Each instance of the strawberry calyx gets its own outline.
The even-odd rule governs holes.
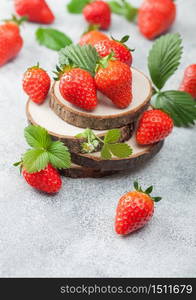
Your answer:
[[[96,31],[100,29],[100,25],[98,24],[90,24],[87,28],[83,33],[81,36],[83,36],[88,33],[92,31]]]
[[[26,16],[24,16],[20,18],[16,17],[18,16],[12,15],[12,18],[10,19],[5,19],[4,21],[7,23],[14,23],[18,26],[19,26],[28,20],[28,17]]]
[[[111,61],[115,61],[117,59],[113,56],[115,56],[115,54],[112,50],[110,53],[110,54],[104,57],[100,58],[96,66],[95,70],[96,74],[99,69],[99,67],[106,68],[108,67],[108,63]]]
[[[147,195],[155,202],[158,202],[163,198],[159,197],[152,197],[151,194],[153,190],[153,186],[148,187],[146,190],[143,190],[140,185],[139,185],[137,181],[134,182],[134,187],[137,192],[139,192],[143,193]]]
[[[133,52],[136,50],[134,49],[130,49],[125,43],[129,40],[130,36],[129,35],[125,35],[125,36],[120,39],[122,40],[119,40],[115,39],[112,35],[111,38],[112,40],[121,44],[129,50],[129,51]]]
[[[57,64],[56,69],[56,70],[52,72],[57,76],[53,78],[55,81],[59,81],[63,74],[66,74],[64,73],[68,72],[74,68],[73,65],[69,64],[71,65],[64,65],[58,66]]]

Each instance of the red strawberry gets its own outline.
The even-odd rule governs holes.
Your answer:
[[[174,1],[172,0],[144,0],[144,1],[139,10],[138,19],[138,24],[140,32],[147,38],[151,40],[167,31],[173,23],[175,21],[176,15],[176,6]]]
[[[103,33],[97,30],[93,30],[91,31],[90,31],[84,34],[80,39],[79,43],[81,46],[87,44],[91,44],[93,46],[98,42],[102,40],[109,40],[109,38]]]
[[[152,192],[153,186],[149,187],[146,191],[142,191],[141,187],[135,181],[134,186],[136,190],[127,193],[120,198],[117,208],[116,212],[115,225],[115,229],[116,233],[122,235],[126,235],[135,231],[141,228],[150,220],[153,215],[154,211],[154,202],[158,202],[162,199],[160,197],[156,197],[152,198],[149,194]]]
[[[77,68],[73,69],[69,69],[69,67],[68,66],[68,70],[65,69],[64,73],[60,77],[60,84],[59,86],[60,92],[63,98],[75,105],[80,107],[86,110],[92,110],[96,107],[97,103],[97,99],[95,82],[93,77],[90,74],[90,73],[84,70]]]
[[[109,28],[111,21],[111,11],[109,6],[106,2],[102,1],[94,1],[91,3],[86,5],[83,10],[83,14],[85,18],[88,23],[93,24],[100,25],[100,28],[104,30],[106,30]]]
[[[51,81],[49,76],[46,71],[42,69],[38,65],[33,67],[26,69],[28,70],[24,73],[23,82],[23,88],[26,93],[30,98],[33,101],[38,104],[39,104],[43,103],[47,96],[50,88],[50,85]]]
[[[112,50],[114,53],[114,57],[122,62],[127,64],[127,65],[131,66],[132,62],[132,57],[131,50],[123,43],[128,40],[128,38],[130,37],[126,36],[120,41],[114,40],[104,40],[100,41],[96,44],[94,46],[101,57],[104,57],[110,54]]]
[[[24,168],[22,172],[22,173],[24,177],[28,184],[37,189],[50,194],[53,193],[57,193],[60,189],[62,185],[61,177],[56,169],[51,166],[53,165],[48,164],[48,165],[45,169],[38,172],[32,173],[28,173]]]
[[[0,66],[4,65],[6,63],[17,55],[21,49],[23,45],[23,40],[20,34],[19,26],[22,21],[23,20],[18,20],[14,17],[13,16],[13,20],[8,21],[4,24],[0,25]]]
[[[27,16],[29,21],[34,22],[36,22],[45,24],[49,24],[53,23],[54,19],[54,16],[51,10],[45,1],[46,0],[14,0],[15,8],[16,11],[18,15],[23,16]]]
[[[119,108],[125,108],[131,103],[132,99],[132,73],[129,66],[128,65],[116,60],[111,60],[107,63],[107,67],[103,66],[99,66],[98,70],[95,76],[95,80],[97,88],[111,100],[114,104],[116,106]]]
[[[188,93],[194,98],[196,98],[196,64],[192,64],[185,69],[184,76],[183,80],[180,86],[180,90]]]
[[[162,140],[168,136],[172,131],[174,124],[173,126],[173,121],[167,114],[160,110],[150,110],[144,112],[139,121],[139,122],[136,134],[136,139],[138,144],[143,145],[152,144]]]

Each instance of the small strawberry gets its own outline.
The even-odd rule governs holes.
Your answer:
[[[63,143],[59,141],[53,141],[47,131],[43,128],[39,126],[30,125],[25,128],[24,134],[27,142],[32,148],[26,151],[23,155],[21,161],[14,164],[14,166],[19,166],[23,176],[28,184],[34,188],[50,194],[57,193],[60,189],[62,185],[62,181],[57,169],[62,169],[69,168],[71,165],[70,153]]]
[[[185,69],[184,76],[183,80],[180,86],[180,90],[188,93],[194,98],[196,98],[196,64],[192,64]]]
[[[132,62],[132,57],[131,50],[124,44],[129,38],[129,36],[124,36],[120,41],[116,40],[102,40],[100,41],[96,44],[94,46],[101,57],[104,57],[110,54],[112,50],[114,53],[114,57],[122,62],[127,64],[127,65],[131,66]]]
[[[128,107],[132,100],[132,73],[128,65],[116,60],[112,60],[113,58],[105,63],[101,64],[98,68],[95,76],[95,80],[97,88],[113,102],[116,107],[120,108],[124,108]],[[110,59],[110,55],[102,59],[105,60]]]
[[[165,138],[172,132],[173,128],[173,121],[169,116],[169,115],[162,111],[157,109],[153,110],[145,111],[140,118],[136,134],[136,140],[138,144],[143,145],[152,144],[162,140]]]
[[[38,172],[32,173],[28,173],[24,168],[22,172],[22,173],[24,177],[28,184],[37,189],[50,194],[53,193],[57,193],[60,189],[62,185],[62,181],[58,171],[49,164],[48,165],[45,169]]]
[[[151,197],[150,194],[154,188],[152,186],[143,191],[136,181],[134,184],[135,190],[127,193],[120,198],[117,208],[116,212],[115,225],[115,229],[116,233],[122,235],[126,235],[135,231],[143,227],[152,217],[154,213],[154,202],[158,202],[162,199],[159,197]]]
[[[79,44],[82,46],[86,44],[91,44],[93,46],[98,42],[104,40],[109,40],[109,38],[103,33],[97,30],[93,30],[88,32],[83,34],[83,35],[80,39]]]
[[[144,0],[144,1],[139,10],[138,19],[138,24],[140,32],[147,38],[151,40],[162,34],[168,30],[171,26],[175,20],[176,16],[176,5],[174,1],[172,0]]]
[[[38,65],[33,67],[28,68],[23,77],[23,89],[33,102],[39,104],[43,103],[47,96],[50,88],[50,85],[51,81],[49,76],[46,71],[40,68],[38,63]]]
[[[89,111],[94,109],[95,108],[97,104],[97,100],[96,89],[94,78],[90,75],[90,73],[86,71],[79,68],[66,68],[66,66],[63,73],[60,77],[60,83],[59,87],[62,97],[73,104],[82,108]]]
[[[19,19],[18,20],[15,16],[10,20],[6,21],[4,24],[0,25],[0,66],[4,65],[6,63],[10,60],[17,56],[17,55],[20,51],[23,45],[23,40],[20,34],[19,26],[24,20],[23,18]]]
[[[54,16],[51,10],[45,1],[46,0],[14,0],[15,8],[16,11],[18,15],[23,16],[27,16],[29,21],[34,22],[46,24],[50,24],[53,23],[54,19]]]
[[[96,0],[86,5],[83,10],[83,14],[85,18],[88,23],[93,24],[100,25],[100,28],[104,30],[106,30],[109,28],[111,21],[111,13],[110,6],[105,2]]]

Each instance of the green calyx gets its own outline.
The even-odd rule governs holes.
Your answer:
[[[135,7],[131,5],[128,1],[124,0],[116,0],[112,1],[109,1],[110,9],[111,7],[112,12],[123,17],[130,22],[135,20],[138,13],[138,8]]]
[[[56,70],[52,72],[56,75],[55,76],[53,79],[56,81],[59,81],[61,77],[64,73],[68,72],[73,69],[73,67],[70,63],[70,65],[66,65],[58,66],[57,64],[56,69]]]
[[[19,18],[14,15],[13,14],[11,19],[7,19],[3,21],[8,22],[12,22],[18,25],[19,26],[28,20],[28,17],[26,16],[22,16],[24,17]]]
[[[112,40],[117,42],[125,46],[128,50],[133,52],[134,51],[136,50],[134,49],[130,49],[125,43],[129,40],[130,36],[128,35],[125,36],[120,39],[122,40],[119,40],[115,39],[112,35],[111,38]]]
[[[115,61],[117,59],[113,56],[115,55],[113,51],[110,51],[112,52],[108,55],[102,58],[100,58],[96,66],[95,72],[97,73],[97,71],[98,71],[100,67],[105,69],[106,68],[108,67],[108,63],[111,61]]]
[[[139,185],[137,181],[134,182],[134,187],[136,191],[146,194],[155,202],[158,202],[163,198],[159,197],[151,197],[151,194],[153,190],[153,186],[148,187],[146,190],[143,190],[140,185]]]
[[[28,173],[33,173],[38,172],[46,168],[49,163],[55,168],[59,169],[68,168],[71,166],[71,161],[70,154],[66,146],[62,142],[58,141],[53,141],[47,131],[43,128],[39,126],[30,125],[24,129],[24,134],[25,138],[31,149],[27,150],[22,156],[22,160],[14,164],[14,166],[20,166],[20,169],[24,168]]]
[[[107,159],[107,160],[112,158],[112,156],[123,158],[129,157],[132,153],[132,149],[128,144],[124,143],[119,143],[120,138],[121,134],[119,129],[113,129],[108,131],[105,136],[104,139],[102,139],[95,135],[93,131],[91,129],[87,128],[85,131],[77,135],[76,138],[84,139],[87,141],[81,144],[83,154],[84,153],[91,153],[99,150],[97,149],[100,149],[101,153],[101,158],[103,159]]]
[[[90,24],[84,32],[83,32],[82,36],[92,31],[96,31],[100,29],[100,25],[98,24]]]
[[[182,54],[183,50],[181,37],[179,33],[173,34],[167,34],[157,39],[154,43],[149,53],[148,60],[148,66],[151,79],[154,85],[153,88],[153,96],[151,101],[151,105],[156,109],[160,109],[169,115],[173,120],[175,126],[182,126],[186,127],[194,125],[196,118],[196,104],[193,98],[187,93],[180,91],[172,90],[166,91],[162,91],[163,88],[168,80],[175,72],[179,67]]]

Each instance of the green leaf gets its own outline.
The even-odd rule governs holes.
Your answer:
[[[122,16],[129,21],[133,21],[136,17],[138,13],[138,9],[134,7],[128,2],[124,0],[120,0],[116,1],[110,1],[109,4],[112,11],[114,13]]]
[[[131,148],[128,144],[124,143],[119,143],[115,144],[107,144],[109,148],[109,149],[112,153],[115,156],[120,158],[124,158],[129,157],[132,153],[133,152]]]
[[[48,149],[48,153],[49,161],[53,166],[54,167],[58,169],[67,168],[69,168],[71,165],[71,159],[70,154],[67,148],[62,142],[58,141],[54,142],[53,142]]]
[[[179,34],[177,33],[175,34],[167,34],[161,37],[155,41],[152,48],[149,53],[148,60],[148,66],[152,81],[158,89],[161,89],[165,84],[171,75],[172,76],[179,66],[182,53],[182,40]]]
[[[172,91],[167,91],[158,93],[154,95],[151,101],[151,103],[154,108],[163,110],[165,112],[170,115],[174,122],[175,126],[187,126],[194,125],[194,121],[196,120],[196,103],[191,96],[187,93],[180,91],[174,91],[170,90]]]
[[[79,14],[82,13],[83,8],[91,1],[87,0],[71,0],[67,5],[67,10],[71,13],[75,14]]]
[[[136,182],[135,180],[134,185],[135,190],[139,190],[139,185],[137,181]]]
[[[113,130],[109,130],[106,134],[104,139],[104,143],[114,143],[118,142],[121,136],[121,133],[119,129],[111,129]]]
[[[153,190],[153,186],[151,186],[145,190],[145,192],[146,194],[150,194]]]
[[[120,15],[122,15],[122,8],[123,10],[122,6],[119,2],[115,1],[109,1],[109,5],[113,13]]]
[[[42,148],[47,149],[50,145],[52,141],[51,142],[51,138],[48,133],[45,129],[39,126],[29,125],[29,126],[25,128],[24,133],[25,138],[27,142],[31,147],[36,148]]]
[[[163,198],[161,197],[152,197],[152,198],[154,202],[158,202]]]
[[[72,40],[66,35],[62,32],[58,30],[50,28],[43,28],[39,27],[36,31],[35,36],[36,34],[36,39],[40,45],[42,45],[48,48],[53,50],[58,51],[68,45],[72,44]]]
[[[94,77],[95,73],[96,66],[99,60],[99,56],[95,48],[90,45],[86,45],[82,46],[78,45],[70,45],[60,50],[59,55],[59,63],[62,65],[68,64],[67,63],[68,58],[69,60],[75,68],[76,67],[83,69],[89,72]]]
[[[108,144],[104,144],[104,145],[101,151],[101,157],[104,159],[111,159],[112,157],[111,153],[110,152],[109,145]]]
[[[33,149],[29,150],[24,154],[22,159],[23,161],[23,165],[27,172],[32,173],[38,172],[44,169],[48,164],[49,160],[48,153],[43,149]]]

